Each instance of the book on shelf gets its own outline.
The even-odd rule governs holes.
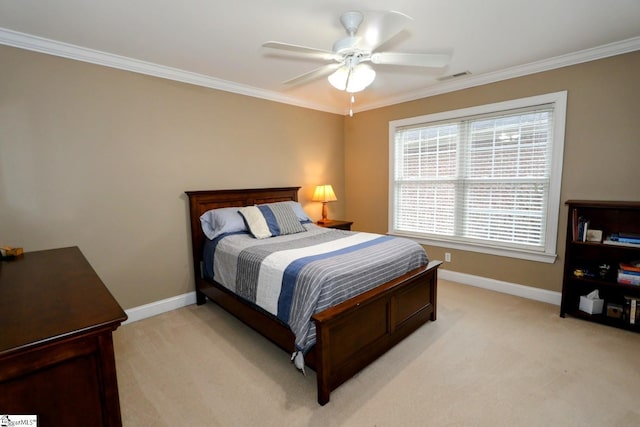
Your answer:
[[[623,319],[628,323],[632,325],[636,325],[640,324],[640,298],[628,296],[625,296],[625,303]]]
[[[587,235],[589,228],[589,220],[582,216],[577,217],[577,210],[574,210],[573,215],[573,241],[583,242],[587,241]]]
[[[610,235],[608,240],[622,244],[627,244],[636,245],[640,246],[640,235],[632,233],[625,233],[621,232],[619,233],[613,233]]]
[[[623,232],[619,232],[618,235],[622,238],[626,238],[640,240],[640,233]]]
[[[619,263],[619,266],[617,278],[618,283],[632,285],[640,286],[640,263],[637,261],[634,261],[626,263],[624,262]]]
[[[624,262],[619,263],[619,268],[625,272],[626,273],[631,273],[631,272],[635,273],[640,274],[640,260],[636,261]]]
[[[622,242],[616,239],[616,240],[612,239],[609,235],[603,242],[603,244],[610,245],[618,246],[633,247],[640,248],[640,243],[636,243]]]
[[[631,278],[636,277],[640,277],[640,272],[636,270],[627,270],[621,267],[618,269],[619,274],[631,276]]]
[[[635,286],[640,286],[640,276],[635,276],[620,274],[619,272],[617,279],[618,284],[623,284]]]

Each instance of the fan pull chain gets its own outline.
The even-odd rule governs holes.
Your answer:
[[[351,95],[350,99],[350,103],[349,116],[352,117],[353,117],[353,105],[355,101],[355,96],[353,95]]]

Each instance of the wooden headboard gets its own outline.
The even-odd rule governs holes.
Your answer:
[[[280,188],[243,189],[233,190],[219,190],[185,191],[189,199],[190,219],[191,237],[194,271],[196,278],[200,275],[200,264],[203,254],[203,249],[206,237],[203,232],[201,227],[200,216],[204,213],[212,209],[237,206],[239,207],[284,201],[298,201],[298,191],[301,187],[284,187]]]

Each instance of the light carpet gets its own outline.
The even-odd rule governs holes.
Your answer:
[[[114,341],[123,424],[127,426],[503,426],[640,426],[640,334],[604,326],[568,317],[562,320],[556,306],[446,281],[439,280],[438,321],[428,323],[331,394],[331,400],[325,407],[317,405],[315,372],[308,370],[306,378],[293,367],[287,354],[211,302],[201,306],[193,305],[120,327],[114,334]]]

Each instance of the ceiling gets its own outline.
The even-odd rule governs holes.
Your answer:
[[[332,88],[325,78],[298,87],[285,87],[282,82],[320,66],[324,62],[269,56],[260,45],[271,40],[330,50],[335,41],[346,36],[338,17],[347,10],[388,10],[390,2],[381,0],[241,0],[237,1],[187,0],[120,0],[98,1],[74,0],[2,0],[0,4],[0,43],[61,56],[340,114],[348,112],[349,95]],[[354,111],[361,111],[457,89],[632,51],[640,50],[640,0],[547,0],[525,1],[500,0],[395,0],[392,9],[413,17],[410,27],[386,44],[382,50],[414,53],[452,51],[451,63],[444,69],[376,65],[377,77],[372,85],[356,95]],[[466,71],[471,75],[452,79],[442,78]]]

